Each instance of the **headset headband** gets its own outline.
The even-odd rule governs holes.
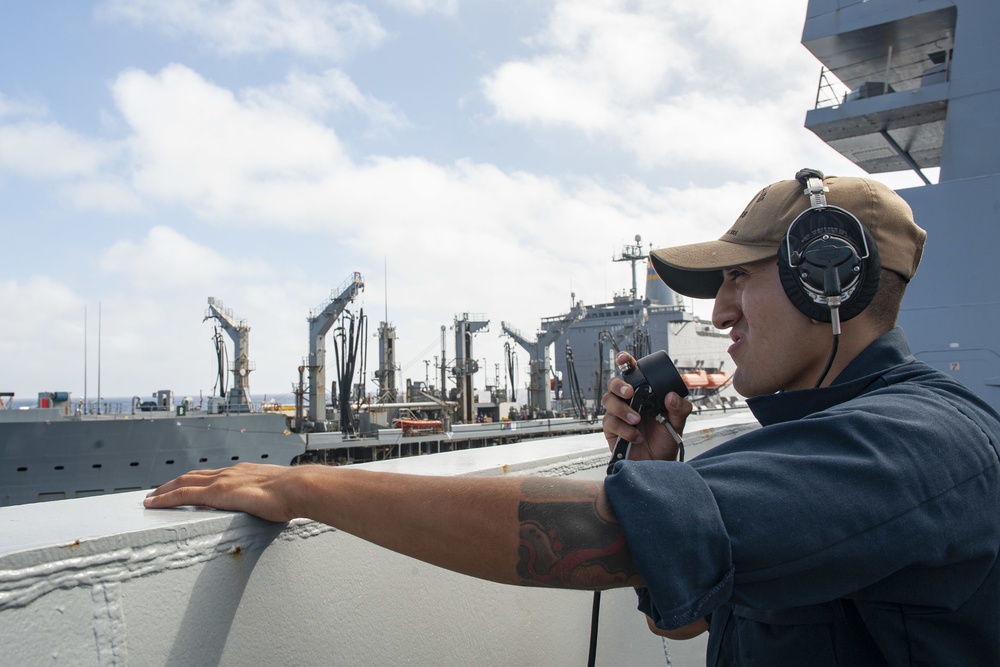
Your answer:
[[[785,235],[786,250],[789,263],[793,267],[798,265],[799,261],[792,252],[791,245],[790,233],[800,218],[810,212],[825,209],[839,211],[844,214],[857,225],[862,246],[863,254],[859,255],[859,259],[864,260],[870,257],[866,233],[860,221],[851,213],[845,209],[827,204],[825,193],[830,191],[823,183],[823,173],[815,170],[802,170],[795,176],[805,187],[803,194],[809,197],[810,207],[798,215],[789,226]]]

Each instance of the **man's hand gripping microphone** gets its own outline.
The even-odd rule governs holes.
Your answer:
[[[683,397],[688,396],[688,390],[676,368],[665,351],[660,350],[637,360],[635,364],[621,364],[620,369],[624,380],[635,389],[629,407],[642,415],[653,415],[657,421],[665,426],[680,448],[681,460],[683,460],[683,441],[666,417],[664,405],[665,398],[672,391]],[[615,462],[627,459],[631,446],[630,442],[618,437],[615,444],[607,472],[611,475]]]

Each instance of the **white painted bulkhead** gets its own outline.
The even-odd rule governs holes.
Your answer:
[[[515,587],[481,581],[409,559],[308,520],[275,525],[244,514],[201,509],[145,510],[141,503],[144,492],[0,508],[0,665],[397,665],[585,665],[588,658],[592,593]],[[465,475],[538,474],[600,479],[607,464],[607,448],[600,433],[365,464],[370,468],[422,474]],[[666,643],[649,632],[630,589],[603,593],[597,660],[600,665],[704,665],[704,639]],[[747,413],[688,424],[689,457],[756,424]]]

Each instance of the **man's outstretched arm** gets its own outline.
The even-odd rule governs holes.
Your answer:
[[[621,528],[605,496],[602,482],[539,477],[435,477],[375,472],[349,467],[306,466],[290,467],[242,464],[218,470],[191,472],[161,486],[144,500],[147,508],[199,505],[247,512],[276,522],[302,517],[320,521],[397,552],[465,574],[504,583],[594,590],[644,584],[636,573]]]

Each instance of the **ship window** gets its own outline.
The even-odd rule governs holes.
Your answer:
[[[239,456],[232,456],[231,459],[232,461],[236,461],[239,460]]]
[[[135,461],[131,462],[130,463],[130,467],[135,467],[139,466],[139,462]]]
[[[204,463],[208,461],[208,459],[206,458],[200,458],[199,461],[199,463]]]
[[[42,501],[61,500],[66,499],[66,492],[50,492],[48,493],[39,493],[37,497],[38,501]]]
[[[100,469],[102,466],[102,464],[97,463],[99,464],[94,464],[93,463],[92,468],[96,469]]]
[[[172,465],[176,462],[173,460],[166,460],[165,464],[166,463],[168,465]]]
[[[262,454],[261,458],[264,459],[265,459],[269,458],[269,454],[265,454],[267,453],[263,454]]]
[[[58,465],[54,467],[54,470],[64,470],[64,466],[60,465]]]
[[[27,467],[20,467],[16,470],[19,472],[27,472]]]
[[[99,495],[103,495],[106,491],[103,489],[92,489],[90,490],[79,490],[75,492],[75,497],[79,498]]]

